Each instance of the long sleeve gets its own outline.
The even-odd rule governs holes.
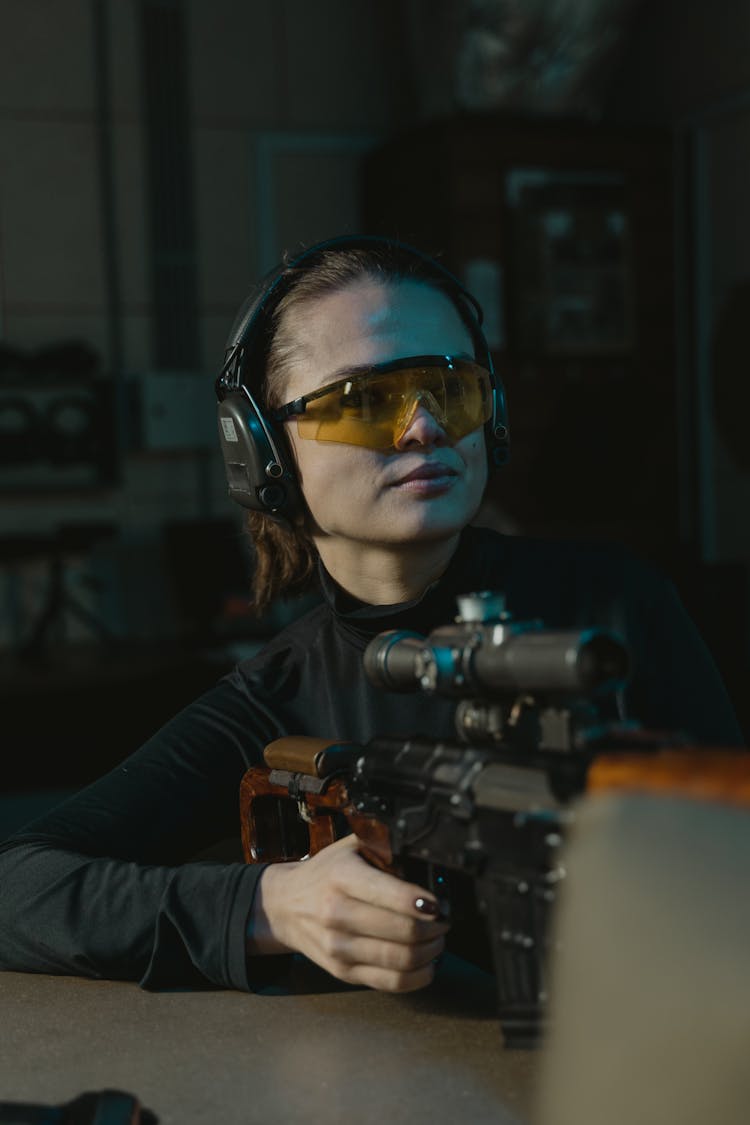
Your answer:
[[[272,725],[251,704],[240,680],[226,679],[180,714],[122,765],[0,846],[0,968],[138,980],[146,987],[206,984],[248,989],[244,936],[260,869],[242,865],[190,861],[212,843],[238,834],[238,783],[245,768],[259,757]]]

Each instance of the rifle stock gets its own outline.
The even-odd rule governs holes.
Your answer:
[[[268,745],[264,752],[266,767],[248,769],[242,779],[240,789],[240,822],[244,857],[247,863],[292,861],[315,854],[338,838],[343,818],[362,843],[361,852],[368,861],[385,870],[394,871],[388,828],[374,816],[361,813],[350,799],[345,779],[333,775],[348,766],[362,749],[354,744],[336,743],[323,739],[299,736],[278,739]],[[299,826],[304,825],[307,831],[289,832],[284,811],[278,802],[296,800]]]

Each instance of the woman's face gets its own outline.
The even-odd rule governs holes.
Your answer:
[[[356,445],[300,438],[295,420],[286,423],[298,466],[303,492],[316,526],[314,535],[338,536],[364,543],[392,544],[407,541],[444,539],[458,533],[478,510],[486,482],[486,461],[483,432],[481,428],[452,443],[427,408],[419,406],[393,449],[379,452]],[[283,396],[287,402],[339,379],[347,369],[411,356],[445,354],[473,356],[472,339],[450,299],[429,285],[414,281],[384,282],[364,278],[340,290],[312,300],[295,311],[294,332],[295,358]]]

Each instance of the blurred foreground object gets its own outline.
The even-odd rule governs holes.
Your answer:
[[[747,889],[750,860],[750,817],[747,812],[708,802],[656,797],[607,795],[582,802],[565,861],[570,874],[557,919],[557,950],[552,966],[551,1028],[540,1089],[537,1125],[703,1125],[710,1121],[728,1125],[745,1125],[750,1107],[750,1072],[747,1065],[747,1045],[750,1040],[750,971],[747,960],[750,908]]]
[[[137,1099],[129,1094],[114,1090],[106,1090],[98,1092],[87,1092],[64,1104],[55,1106],[0,1101],[0,1125],[156,1125],[158,1119],[150,1111],[143,1109]]]

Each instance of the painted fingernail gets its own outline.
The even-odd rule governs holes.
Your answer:
[[[416,910],[424,914],[435,917],[439,912],[439,908],[437,903],[422,897],[418,897],[415,901],[414,905]]]

